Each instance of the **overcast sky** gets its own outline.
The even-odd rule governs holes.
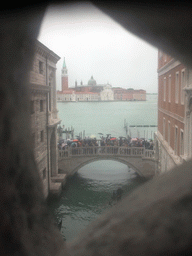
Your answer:
[[[79,85],[81,81],[86,85],[92,74],[98,85],[109,82],[114,87],[119,86],[125,88],[144,89],[148,92],[157,92],[157,49],[134,35],[127,31],[105,14],[91,4],[86,3],[60,7],[52,6],[48,8],[43,20],[38,40],[44,44],[62,58],[57,64],[57,88],[61,89],[61,69],[64,56],[68,70],[69,83],[69,87],[73,87],[76,79]]]

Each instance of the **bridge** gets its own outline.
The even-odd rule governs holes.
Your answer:
[[[138,173],[141,177],[150,178],[155,175],[155,165],[154,150],[149,150],[142,147],[132,147],[110,146],[92,146],[90,147],[75,147],[77,148],[68,147],[64,150],[59,150],[58,165],[60,171],[65,173],[70,176],[72,175],[85,165],[92,162],[102,160],[112,160],[120,162],[130,167]]]

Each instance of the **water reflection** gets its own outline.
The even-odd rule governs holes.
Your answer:
[[[61,231],[64,238],[68,241],[72,240],[80,232],[92,221],[95,219],[104,211],[111,208],[110,202],[114,191],[121,187],[123,191],[122,199],[136,187],[144,182],[132,169],[121,163],[109,160],[102,160],[87,165],[81,168],[73,177],[69,179],[66,186],[59,199],[52,200],[49,204],[51,211],[56,218],[62,218],[62,224]]]

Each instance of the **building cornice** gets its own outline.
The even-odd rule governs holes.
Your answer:
[[[31,92],[36,91],[41,92],[45,92],[46,93],[50,91],[50,87],[48,86],[36,84],[30,84],[29,88]]]
[[[47,125],[48,128],[51,128],[56,126],[61,123],[62,120],[60,119],[53,119],[49,120],[49,123]]]
[[[164,114],[165,114],[179,121],[180,122],[184,123],[184,118],[178,115],[167,110],[163,109],[159,107],[158,106],[158,110]]]
[[[55,53],[39,41],[37,39],[36,42],[35,51],[44,57],[50,60],[56,64],[61,58]]]
[[[165,65],[159,69],[157,70],[158,76],[159,76],[163,75],[171,70],[181,64],[181,62],[177,60],[173,59],[170,61]]]

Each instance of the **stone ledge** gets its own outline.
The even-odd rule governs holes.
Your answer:
[[[62,183],[62,184],[66,183],[66,181],[67,175],[65,174],[57,174],[57,176],[51,177],[51,181],[54,183]]]
[[[57,182],[53,183],[55,182],[51,182],[50,185],[50,193],[53,195],[57,195],[58,197],[61,193],[62,189],[62,183]]]

